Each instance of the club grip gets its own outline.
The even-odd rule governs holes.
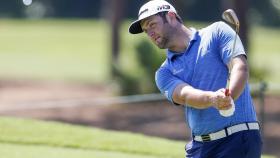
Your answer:
[[[225,91],[225,95],[227,96],[231,95],[229,93],[229,89],[226,89]]]

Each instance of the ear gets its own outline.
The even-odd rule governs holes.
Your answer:
[[[176,20],[176,14],[173,12],[169,11],[166,16],[167,21],[171,24],[175,24],[174,23]]]

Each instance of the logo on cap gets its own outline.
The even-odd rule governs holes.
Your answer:
[[[144,9],[146,10],[141,11],[138,16],[140,16],[144,13],[148,11],[148,9]]]
[[[170,6],[168,5],[163,5],[161,6],[160,6],[156,9],[159,11],[165,9],[170,9]]]

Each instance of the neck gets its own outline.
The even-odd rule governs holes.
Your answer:
[[[190,39],[192,35],[192,33],[190,29],[181,24],[179,24],[181,25],[177,27],[176,30],[173,35],[171,40],[170,47],[169,45],[168,49],[174,52],[181,53],[185,51],[188,46],[188,45],[190,41]]]

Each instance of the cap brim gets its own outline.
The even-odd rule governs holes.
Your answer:
[[[136,34],[144,32],[143,31],[141,26],[140,23],[141,20],[137,20],[132,23],[131,24],[129,28],[129,32],[132,34]]]

